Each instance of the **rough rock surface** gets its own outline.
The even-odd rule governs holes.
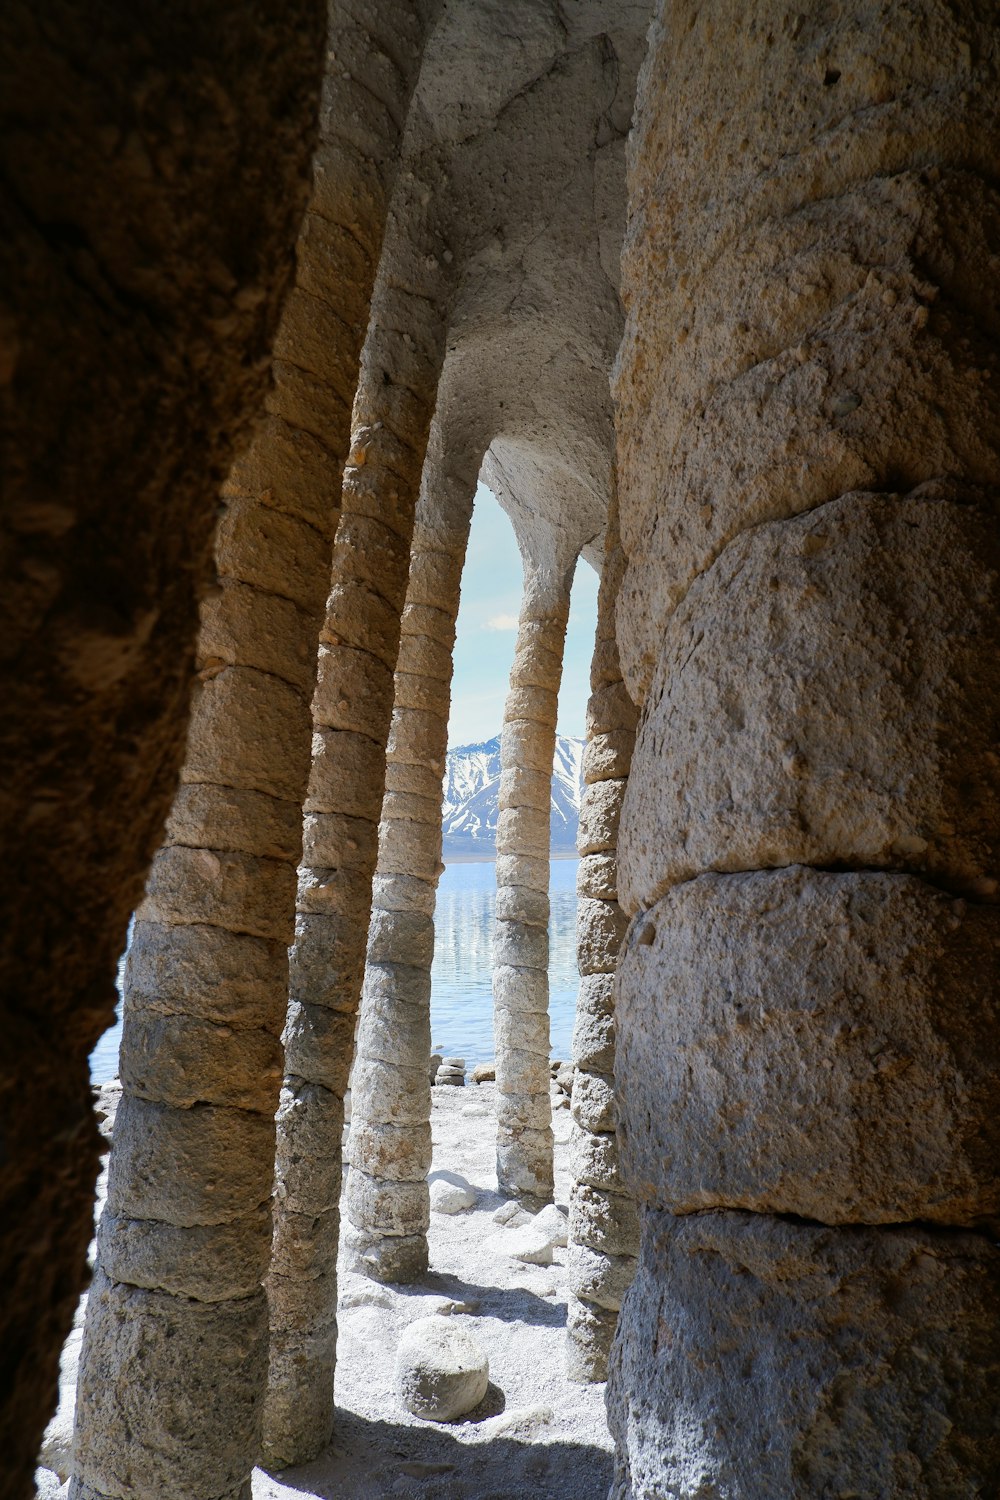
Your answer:
[[[577,923],[577,963],[581,975],[573,1034],[573,1065],[568,1071],[572,1093],[574,1185],[569,1233],[569,1271],[572,1294],[568,1305],[566,1365],[570,1378],[582,1381],[604,1381],[621,1296],[631,1277],[637,1245],[637,1224],[628,1197],[622,1197],[622,1213],[606,1216],[604,1201],[585,1192],[591,1187],[611,1196],[629,1192],[618,1169],[615,1023],[615,975],[627,921],[618,900],[618,845],[621,808],[628,784],[637,711],[624,691],[615,627],[615,613],[623,567],[616,501],[612,496],[606,536],[606,559],[601,581],[587,718],[586,784],[581,807]],[[630,1221],[633,1236],[612,1244],[606,1229],[624,1216]]]
[[[983,291],[997,240],[997,194],[982,144],[992,132],[999,97],[993,21],[973,3],[917,0],[905,28],[894,27],[882,7],[802,11],[802,22],[763,5],[748,36],[739,0],[657,5],[630,144],[630,210],[621,272],[628,314],[615,385],[622,531],[627,564],[618,619],[623,665],[630,692],[641,703],[652,680],[667,619],[692,584],[735,537],[757,524],[809,511],[853,490],[901,490],[947,475],[986,485],[995,482],[1000,420],[995,306]]]
[[[411,1323],[404,1332],[397,1347],[395,1377],[400,1399],[406,1408],[419,1417],[440,1422],[451,1422],[471,1411],[485,1397],[489,1381],[489,1358],[471,1333],[452,1319],[430,1317]]]
[[[624,576],[616,614],[624,680],[642,712],[618,842],[622,903],[635,918],[619,996],[623,1135],[648,1219],[637,1281],[623,1303],[609,1397],[619,1449],[618,1496],[979,1495],[997,1488],[997,1416],[984,1408],[982,1370],[996,1369],[996,1247],[958,1227],[996,1216],[996,1153],[986,1099],[996,1065],[991,916],[977,908],[997,898],[996,648],[996,511],[1000,416],[997,302],[988,270],[1000,251],[1000,200],[986,142],[1000,106],[1000,57],[994,20],[972,0],[908,0],[903,28],[877,3],[789,8],[729,0],[661,0],[654,15],[629,146],[629,211],[621,281],[628,314],[615,385]],[[875,1223],[824,1229],[776,1213]],[[888,1227],[913,1214],[945,1221],[939,1230]],[[727,1203],[759,1210],[745,1221]]]
[[[277,1117],[275,1258],[289,1240],[298,1251],[311,1221],[313,1258],[290,1256],[268,1285],[273,1331],[264,1424],[265,1451],[276,1465],[311,1458],[328,1444],[333,1428],[332,1370],[335,1340],[336,1276],[317,1274],[327,1243],[337,1236],[344,1090],[351,1052],[338,1031],[319,1019],[329,1009],[353,1017],[360,1003],[379,837],[378,812],[386,785],[386,755],[417,505],[443,358],[452,284],[448,243],[435,164],[414,162],[408,152],[396,178],[352,412],[352,434],[320,640],[322,660],[311,708],[317,746],[309,778],[289,994],[306,1023],[285,1035],[286,1090],[296,1095],[296,1106]],[[384,53],[392,59],[397,25],[407,37],[407,78],[412,78],[423,41],[423,16],[416,7],[395,5],[377,14],[386,31]],[[417,1234],[426,1215],[426,1189],[419,1211],[408,1202],[406,1213],[390,1214],[377,1180],[359,1170],[351,1181],[370,1184],[367,1201],[378,1202],[376,1227]],[[362,1032],[356,1050],[367,1062],[381,1060],[379,1045]],[[423,1083],[430,1049],[428,1025],[417,1070]],[[359,1122],[364,1094],[356,1078],[353,1129]]]
[[[994,516],[974,489],[930,483],[907,495],[848,494],[791,521],[761,525],[739,536],[694,584],[666,627],[636,746],[634,768],[622,815],[621,890],[630,913],[650,904],[670,886],[708,869],[737,870],[796,864],[912,870],[979,897],[1000,892],[1000,802],[993,748],[1000,739],[1000,557]],[[670,763],[671,796],[662,797],[657,767]],[[858,685],[863,683],[870,710],[858,713]]]
[[[27,1495],[35,1451],[55,1400],[59,1347],[68,1332],[83,1279],[98,1158],[86,1057],[113,1015],[115,966],[176,786],[188,717],[199,599],[212,583],[211,541],[220,486],[259,413],[307,191],[323,59],[324,5],[313,0],[252,14],[173,6],[148,14],[139,33],[132,8],[114,4],[102,12],[97,46],[92,16],[59,2],[43,18],[31,1],[13,0],[0,17],[2,161],[0,197],[0,461],[3,525],[2,905],[1,994],[6,1047],[0,1082],[7,1128],[0,1187],[4,1226],[0,1268],[6,1292],[0,1330],[8,1356],[0,1376],[0,1448],[9,1493]]]
[[[552,1265],[553,1259],[553,1245],[551,1236],[544,1228],[537,1229],[532,1215],[527,1223],[512,1225],[506,1228],[504,1233],[493,1241],[494,1250],[522,1263],[544,1266]]]
[[[1000,1484],[1000,1421],[993,1393],[1000,1371],[1000,1257],[996,1245],[977,1235],[927,1229],[823,1228],[730,1211],[676,1217],[660,1211],[646,1215],[639,1269],[626,1299],[609,1388],[609,1418],[619,1450],[614,1500],[716,1494],[758,1500],[795,1495],[950,1496],[962,1500],[992,1494]]]
[[[535,1209],[552,1198],[552,1163],[548,1015],[548,915],[550,771],[555,745],[558,695],[575,553],[564,537],[536,536],[534,559],[521,544],[526,574],[501,740],[501,787],[497,837],[497,899],[493,954],[494,1029],[496,1049],[496,1079],[502,1103],[498,1121],[497,1174],[499,1189]]]
[[[797,1215],[827,1223],[932,1221],[964,1226],[1000,1223],[1000,1120],[995,1106],[1000,1084],[1000,1017],[997,1007],[1000,910],[970,905],[906,875],[839,874],[796,868],[731,876],[705,875],[675,888],[633,924],[618,980],[619,1118],[626,1176],[637,1195],[681,1213],[721,1206]]]
[[[431,1095],[421,1075],[428,1075],[434,901],[441,865],[441,789],[445,765],[454,635],[479,454],[460,464],[458,452],[445,452],[445,434],[438,422],[432,430],[415,520],[409,579],[394,681],[395,703],[389,737],[378,856],[358,1038],[357,1114],[352,1137],[352,1158],[390,1197],[413,1193],[429,1170]],[[418,1187],[419,1209],[400,1227],[375,1222],[370,1203],[348,1181],[348,1241],[354,1268],[383,1281],[410,1281],[426,1272],[429,1211],[449,1198],[456,1210],[469,1206],[437,1187],[437,1203],[426,1201],[427,1188]],[[434,1048],[429,1083],[464,1084],[464,1060],[446,1057]],[[380,1151],[360,1161],[360,1144],[366,1132],[380,1136]],[[365,1070],[369,1060],[396,1064],[375,1074]]]

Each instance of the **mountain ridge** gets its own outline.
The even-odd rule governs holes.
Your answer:
[[[453,747],[448,751],[443,794],[443,861],[455,858],[493,860],[496,856],[496,831],[499,812],[500,734],[491,739]],[[583,737],[558,735],[556,739],[550,808],[550,852],[552,857],[575,856],[582,783]]]

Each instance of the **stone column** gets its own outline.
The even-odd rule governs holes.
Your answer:
[[[313,706],[313,759],[305,805],[304,839],[285,1033],[285,1075],[278,1112],[273,1255],[268,1285],[270,1308],[270,1372],[264,1428],[265,1454],[276,1467],[311,1459],[328,1444],[332,1435],[337,1293],[336,1276],[345,1095],[363,975],[401,620],[406,594],[414,516],[445,345],[447,279],[441,239],[427,222],[427,205],[434,209],[434,189],[423,180],[419,163],[410,162],[400,184],[381,266],[356,402],[351,453],[344,476],[342,517],[336,540]]]
[[[636,712],[622,681],[615,630],[615,609],[624,565],[617,534],[616,504],[612,497],[605,544],[583,766],[585,781],[579,827],[577,953],[580,981],[573,1038],[572,1167],[568,1249],[567,1374],[577,1381],[605,1381],[608,1357],[622,1298],[634,1275],[638,1241],[638,1213],[620,1174],[616,1141],[614,977],[626,920],[617,899],[617,844],[619,820],[635,740]]]
[[[353,1267],[379,1281],[410,1282],[426,1271],[429,1198],[426,1177],[431,1165],[430,1007],[435,895],[441,869],[441,799],[446,760],[455,625],[481,451],[463,465],[442,442],[439,428],[425,465],[395,679],[395,703],[389,740],[377,870],[353,1082],[346,1242]]]
[[[501,740],[501,777],[496,866],[497,896],[493,962],[494,1034],[498,1099],[497,1174],[500,1191],[534,1209],[553,1199],[553,1145],[550,1094],[548,996],[549,859],[551,783],[557,720],[557,705],[575,555],[568,559],[556,541],[544,538],[536,545],[537,560],[525,553],[523,597]]]
[[[266,420],[228,480],[216,545],[217,589],[204,605],[198,648],[199,673],[181,782],[136,921],[126,976],[120,1104],[78,1385],[75,1496],[189,1500],[249,1495],[249,1472],[258,1458],[267,1365],[267,1307],[261,1284],[269,1259],[274,1145],[295,885],[311,739],[309,708],[352,400],[401,126],[413,82],[421,32],[411,6],[377,6],[362,27],[335,4],[327,43],[339,61],[325,82],[313,192],[298,243],[296,281],[279,332]],[[407,28],[411,51],[402,67],[391,61]]]
[[[1000,211],[994,155],[1000,72],[996,22],[972,1],[911,0],[901,27],[883,6],[820,7],[797,17],[766,0],[661,6],[643,79],[633,148],[625,290],[630,310],[617,390],[622,535],[628,563],[618,607],[624,673],[643,707],[619,835],[619,897],[633,918],[620,959],[616,1005],[619,1132],[623,1169],[644,1206],[639,1270],[622,1309],[608,1389],[621,1497],[723,1493],[735,1500],[797,1495],[975,1496],[1000,1487],[1000,1250],[998,963],[1000,606],[996,487],[1000,471],[1000,328],[990,272],[1000,253]]]

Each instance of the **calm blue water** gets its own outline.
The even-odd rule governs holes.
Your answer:
[[[446,1054],[464,1057],[468,1066],[493,1058],[491,953],[495,907],[495,867],[493,862],[448,864],[439,884],[431,1006],[432,1036],[435,1046]],[[578,860],[552,860],[550,867],[550,1033],[552,1057],[569,1058],[578,981],[575,950],[576,897],[575,888]],[[121,1020],[100,1039],[91,1057],[91,1077],[98,1083],[117,1075]]]

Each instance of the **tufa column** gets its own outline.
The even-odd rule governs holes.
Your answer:
[[[313,760],[305,806],[304,842],[285,1034],[285,1073],[277,1119],[274,1244],[268,1290],[270,1306],[270,1371],[264,1437],[268,1462],[280,1467],[313,1458],[332,1436],[337,1293],[336,1280],[344,1095],[352,1059],[355,1018],[362,983],[401,617],[406,595],[414,514],[445,345],[448,283],[439,236],[428,224],[426,204],[435,202],[418,163],[409,163],[384,250],[355,409],[352,449],[344,477],[342,517],[336,540],[313,706]]]
[[[608,520],[588,709],[583,792],[579,830],[577,949],[580,984],[573,1037],[574,1072],[571,1151],[573,1182],[570,1199],[568,1264],[567,1373],[571,1379],[603,1382],[621,1301],[634,1273],[639,1240],[636,1208],[620,1174],[616,1139],[614,977],[626,921],[617,900],[617,844],[619,819],[635,740],[636,712],[623,684],[615,633],[615,609],[623,568],[614,498]]]
[[[146,7],[102,6],[96,42],[94,12],[71,4],[43,14],[31,0],[8,0],[0,15],[0,137],[0,477],[2,630],[0,756],[4,768],[0,831],[0,1005],[3,1148],[0,1154],[0,1346],[0,1489],[7,1500],[31,1496],[39,1442],[57,1399],[60,1352],[86,1281],[99,1148],[87,1062],[94,1045],[114,1018],[116,964],[175,790],[187,725],[199,600],[209,580],[218,488],[249,436],[267,390],[269,358],[288,288],[315,140],[325,25],[323,0],[293,0],[281,8]]]
[[[737,1500],[793,1495],[971,1497],[1000,1490],[1000,1250],[998,962],[1000,958],[1000,611],[997,482],[1000,477],[1000,323],[991,273],[1000,252],[995,146],[1000,80],[997,23],[971,0],[909,0],[903,27],[883,4],[814,8],[799,16],[768,0],[660,6],[633,138],[625,283],[630,311],[617,391],[622,538],[628,562],[618,607],[623,668],[642,710],[619,836],[619,897],[633,919],[620,959],[616,1005],[619,1131],[623,1168],[644,1209],[639,1269],[622,1309],[608,1389],[621,1496],[722,1493]]]
[[[142,1494],[152,1500],[208,1500],[249,1495],[249,1474],[258,1457],[267,1365],[267,1308],[261,1284],[270,1254],[275,1112],[281,1076],[280,1048],[311,731],[309,709],[351,404],[401,128],[416,69],[422,30],[409,5],[382,5],[360,26],[334,5],[328,42],[339,63],[326,80],[312,196],[298,243],[296,281],[279,332],[267,415],[252,446],[230,473],[216,545],[217,589],[204,605],[198,647],[199,674],[181,782],[136,921],[126,975],[120,1104],[78,1384],[75,1500]],[[410,29],[404,64],[393,61],[403,27]]]
[[[496,865],[497,896],[493,962],[494,1032],[498,1099],[497,1174],[500,1191],[535,1210],[553,1199],[553,1162],[549,1066],[548,959],[550,803],[559,689],[575,555],[568,559],[553,538],[537,549],[551,554],[539,562],[525,559],[523,596],[501,740],[501,776]]]
[[[389,740],[377,870],[352,1092],[347,1245],[352,1266],[379,1281],[409,1282],[426,1272],[429,1199],[426,1177],[431,1165],[430,1008],[435,893],[442,868],[442,787],[446,761],[453,653],[462,574],[481,454],[464,466],[453,463],[438,434],[425,466],[395,680],[395,704]]]

